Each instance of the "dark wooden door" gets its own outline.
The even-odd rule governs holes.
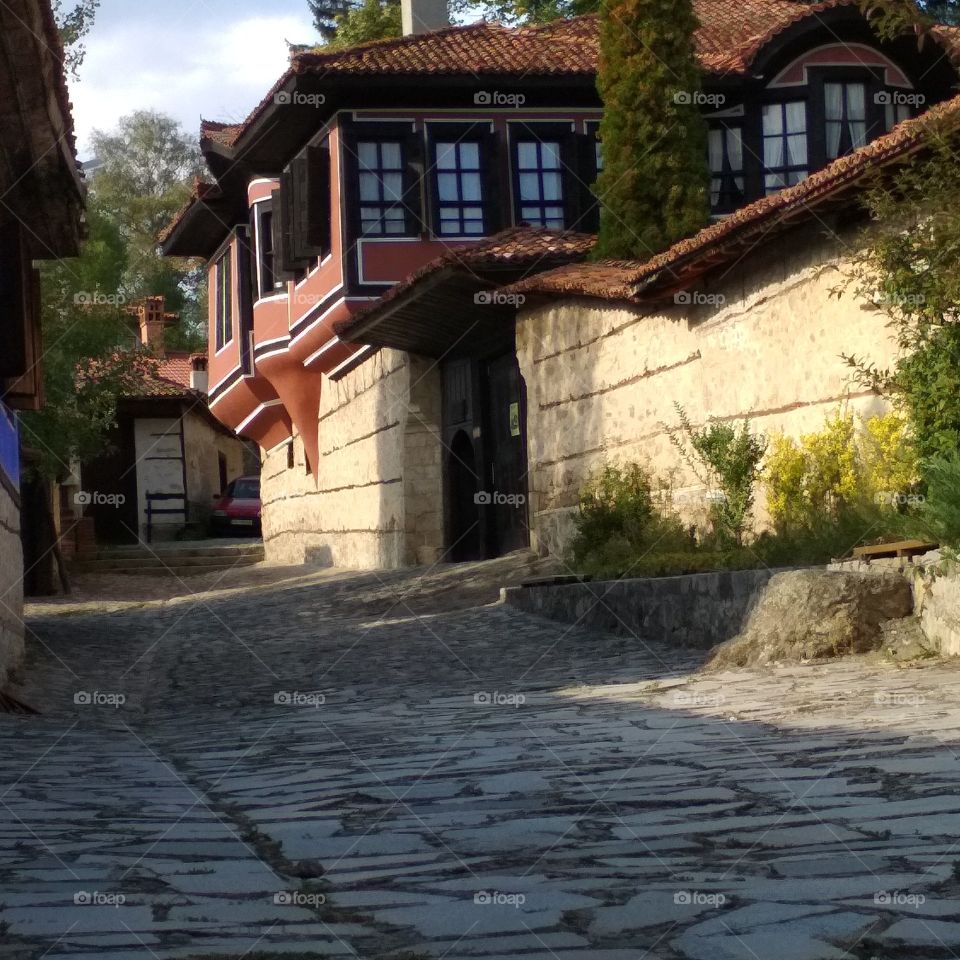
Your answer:
[[[529,545],[527,502],[527,464],[525,431],[526,415],[522,382],[516,357],[512,352],[486,363],[485,415],[487,436],[486,452],[489,471],[486,487],[489,525],[497,556]]]

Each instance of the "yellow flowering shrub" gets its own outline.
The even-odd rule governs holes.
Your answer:
[[[819,519],[836,516],[846,505],[870,503],[894,507],[907,501],[907,494],[918,480],[918,459],[904,418],[895,412],[864,419],[859,428],[855,416],[842,408],[827,418],[821,430],[803,435],[798,442],[783,434],[773,437],[764,470],[768,508],[774,527],[781,530],[809,524]]]

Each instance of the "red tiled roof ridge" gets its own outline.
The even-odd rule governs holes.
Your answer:
[[[506,287],[509,292],[591,296],[619,300],[631,300],[638,296],[643,285],[664,270],[701,255],[718,243],[757,226],[771,216],[793,208],[801,208],[841,188],[870,170],[874,162],[891,160],[922,145],[924,136],[942,124],[960,125],[960,95],[931,108],[919,117],[901,122],[891,132],[850,154],[840,158],[796,185],[753,202],[645,261],[600,260],[593,263],[555,268]],[[590,283],[591,276],[598,280],[596,284]]]

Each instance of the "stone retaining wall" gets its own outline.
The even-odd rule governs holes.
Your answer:
[[[750,570],[720,572],[671,577],[542,586],[506,588],[500,593],[504,602],[525,612],[564,622],[677,646],[707,649],[736,635],[740,630],[762,590],[777,570]]]
[[[262,472],[263,531],[267,560],[286,563],[316,562],[347,568],[392,568],[408,564],[433,562],[443,549],[440,424],[440,379],[436,363],[393,350],[381,350],[337,382],[324,377],[318,421],[320,460],[317,479],[307,468],[302,441],[294,440],[294,464],[289,468],[286,445],[265,455]]]
[[[5,683],[11,671],[20,665],[24,652],[23,609],[23,566],[20,536],[20,516],[19,507],[4,484],[0,484],[0,688]]]
[[[711,417],[726,421],[750,418],[754,429],[769,433],[782,430],[794,436],[823,427],[824,417],[846,400],[852,410],[867,415],[887,410],[882,400],[851,385],[850,374],[840,354],[865,356],[882,368],[893,362],[895,346],[886,327],[887,315],[860,302],[851,291],[835,296],[846,275],[841,247],[827,242],[819,225],[769,249],[756,249],[742,264],[724,273],[721,282],[682,294],[686,301],[653,312],[575,300],[522,310],[518,319],[517,352],[527,391],[530,500],[534,548],[543,553],[560,553],[568,545],[578,493],[586,477],[606,461],[639,460],[664,477],[673,474],[680,509],[690,523],[706,518],[705,491],[672,445],[668,428],[679,425],[674,403],[678,401],[696,426]],[[763,522],[764,495],[758,496],[759,520]]]

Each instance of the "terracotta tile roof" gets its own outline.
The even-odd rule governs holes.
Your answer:
[[[218,184],[195,177],[192,184],[190,196],[184,204],[177,212],[171,220],[159,233],[157,239],[159,244],[163,244],[174,232],[189,211],[196,203],[206,199],[212,199],[222,196],[222,191]]]
[[[515,283],[506,288],[508,292],[543,295],[592,297],[607,300],[640,302],[671,283],[676,285],[681,273],[698,269],[702,272],[708,259],[714,262],[735,246],[770,238],[771,231],[804,216],[812,216],[817,205],[839,199],[864,177],[920,149],[930,140],[953,133],[960,125],[960,100],[960,96],[933,107],[921,116],[897,125],[892,132],[847,156],[839,159],[795,186],[750,204],[647,261],[609,261],[560,267]]]
[[[235,141],[243,125],[238,123],[234,124],[209,120],[201,120],[200,140],[212,141],[230,147]]]
[[[583,233],[551,231],[525,226],[511,228],[466,248],[451,250],[429,262],[390,289],[374,303],[335,325],[335,330],[340,337],[347,338],[355,327],[365,322],[389,304],[411,291],[419,284],[445,270],[464,271],[480,278],[486,273],[508,271],[530,272],[554,266],[559,262],[569,262],[584,259],[597,240],[595,236]]]

